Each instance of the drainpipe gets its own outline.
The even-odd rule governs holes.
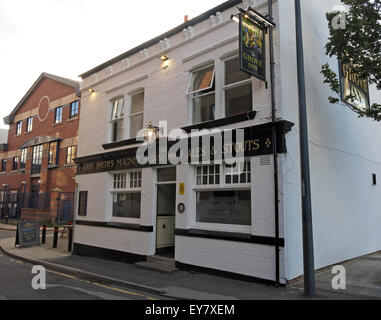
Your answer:
[[[275,89],[274,57],[273,36],[273,30],[270,26],[269,31],[270,71],[271,89],[272,125],[273,155],[274,169],[274,193],[275,221],[275,233],[276,243],[275,247],[276,267],[275,273],[276,275],[276,285],[279,286],[280,284],[280,244],[279,246],[280,238],[279,215],[279,188],[278,165],[278,149],[277,145],[276,122],[276,112]],[[273,21],[273,0],[268,0],[268,10],[269,20]]]

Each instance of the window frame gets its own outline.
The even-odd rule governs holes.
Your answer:
[[[0,172],[2,173],[6,172],[7,163],[7,159],[1,159],[1,166],[0,170],[1,170]]]
[[[135,138],[139,135],[137,134],[135,137],[131,135],[131,118],[141,115],[143,116],[143,126],[140,130],[144,129],[144,119],[145,99],[145,90],[143,89],[141,89],[137,91],[129,94],[128,113],[128,137],[131,139]],[[143,94],[143,110],[138,112],[132,113],[131,114],[132,108],[132,100],[134,96],[139,95],[139,94]]]
[[[75,165],[74,159],[76,158],[77,148],[76,144],[71,146],[68,146],[66,149],[66,156],[65,165],[69,166],[74,165]],[[69,158],[71,162],[68,162],[68,160]],[[73,153],[73,149],[74,147],[74,151]],[[70,152],[69,154],[69,150],[70,148]]]
[[[215,84],[216,70],[216,64],[217,63],[213,62],[203,66],[190,71],[190,75],[189,79],[186,93],[188,96],[192,96],[193,99],[193,95],[200,92],[210,90],[212,87],[213,89],[213,84]],[[209,87],[193,91],[190,91],[191,84],[193,79],[193,75],[201,71],[209,68],[212,67],[213,65],[213,72],[211,82]],[[215,89],[214,92],[216,91]]]
[[[246,85],[251,85],[251,103],[252,107],[250,108],[252,109],[247,112],[253,111],[254,104],[253,95],[253,77],[249,77],[248,79],[241,80],[237,82],[228,84],[226,84],[226,62],[239,58],[239,54],[237,54],[227,57],[222,60],[223,83],[222,88],[222,103],[223,107],[221,111],[222,111],[224,119],[226,117],[228,117],[227,112],[226,95],[228,90],[236,88],[245,86]]]
[[[25,170],[26,166],[28,150],[28,148],[23,148],[22,150],[21,148],[20,163],[20,169],[21,171]],[[23,163],[23,159],[25,155],[25,161]],[[25,151],[25,154],[24,153]]]
[[[214,61],[193,69],[189,71],[190,74],[187,87],[186,94],[189,100],[190,108],[190,114],[191,124],[195,124],[202,123],[215,120],[217,115],[216,104],[217,95],[216,70],[217,65],[216,61]],[[195,99],[198,99],[209,96],[214,94],[214,113],[213,118],[203,121],[196,121],[195,112],[196,112],[195,107]],[[191,84],[194,76],[194,74],[206,69],[211,68],[209,67],[213,67],[213,73],[210,85],[206,88],[201,89],[193,91],[190,91]],[[214,85],[214,91],[212,89]]]
[[[26,133],[28,133],[32,132],[33,128],[34,117],[29,117],[28,119],[27,117],[26,126]]]
[[[196,209],[197,203],[197,192],[229,191],[252,191],[253,172],[252,169],[253,167],[251,162],[251,158],[245,158],[244,162],[250,162],[250,174],[251,176],[250,183],[241,184],[226,184],[225,163],[219,164],[214,164],[212,163],[208,165],[192,165],[194,172],[194,185],[192,189],[194,194],[194,205]],[[227,224],[216,223],[202,222],[197,222],[197,211],[194,217],[194,219],[192,228],[200,230],[206,230],[228,232],[234,232],[247,234],[251,234],[253,225],[253,222],[249,225]],[[213,165],[220,165],[220,184],[208,185],[197,185],[197,167],[210,166]],[[251,218],[253,218],[253,207],[251,207]],[[252,193],[251,195],[251,205],[252,203]]]
[[[142,195],[143,171],[140,169],[134,169],[136,170],[118,171],[114,172],[110,174],[109,173],[111,186],[110,187],[110,192],[111,198],[110,196],[111,221],[116,222],[126,222],[137,223],[141,220],[142,214],[142,209],[140,206],[140,214],[139,218],[129,217],[118,217],[113,215],[114,209],[113,204],[114,206],[114,195],[119,194],[130,194],[128,193],[140,194],[140,205],[142,205]],[[115,176],[124,174],[126,178],[125,181],[125,188],[114,188]],[[135,173],[140,173],[140,186],[136,187],[130,187],[131,179],[131,174]]]
[[[42,164],[43,152],[43,144],[41,144],[33,147],[32,160],[31,176],[32,175],[36,175],[41,173]],[[35,163],[36,158],[39,161],[37,162],[39,163]],[[35,168],[37,167],[38,168],[37,173],[35,169]],[[37,155],[38,156],[37,158],[35,157]]]
[[[55,109],[55,113],[54,124],[59,124],[63,122],[63,106],[61,106],[56,108]],[[60,115],[60,119],[58,121],[57,119],[57,115]]]
[[[75,100],[77,101],[71,102],[70,108],[70,112],[69,119],[73,119],[78,118],[79,114],[79,105],[80,101],[79,100]],[[75,113],[73,113],[73,106],[74,108]]]
[[[12,171],[17,171],[19,170],[20,158],[19,156],[15,156],[14,158],[13,156],[12,163]]]
[[[48,162],[48,166],[50,167],[54,167],[58,166],[59,162],[59,141],[53,141],[49,143],[49,147]],[[50,160],[54,160],[54,153],[51,153],[51,146],[55,144],[56,145],[55,150],[55,162],[54,162]]]
[[[16,131],[15,136],[20,136],[22,133],[22,122],[24,121],[18,121],[16,124]]]
[[[227,173],[226,175],[225,167],[226,163],[220,164],[197,165],[193,165],[195,168],[195,178],[196,176],[195,184],[192,190],[199,191],[218,191],[222,189],[227,190],[225,191],[240,189],[244,190],[247,189],[251,189],[252,179],[252,166],[250,158],[245,158],[244,163],[250,163],[250,171],[246,174],[250,174],[250,182],[233,184],[226,183],[226,179]],[[212,166],[220,166],[220,173],[219,171],[220,178],[220,184],[213,183],[215,184],[205,184],[197,185],[197,179],[198,175],[197,172],[197,168],[202,167],[209,167]],[[207,176],[209,177],[210,175],[208,172]]]
[[[120,95],[113,98],[109,101],[111,106],[111,112],[108,114],[112,113],[109,121],[111,128],[110,142],[112,143],[124,140],[126,135],[125,128],[125,104],[126,100],[124,96],[125,95]],[[123,99],[122,110],[121,116],[116,118],[113,118],[114,112],[114,105],[115,101],[120,101],[118,100]],[[122,128],[122,137],[119,139],[114,139],[115,135],[115,123],[119,123],[117,122],[121,122]]]

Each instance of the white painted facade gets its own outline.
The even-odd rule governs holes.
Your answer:
[[[360,256],[375,252],[381,249],[381,234],[378,230],[381,223],[381,217],[378,203],[381,195],[380,184],[372,186],[372,174],[381,175],[381,152],[377,138],[381,132],[380,123],[367,119],[360,119],[342,103],[338,105],[328,104],[327,97],[333,94],[327,85],[323,85],[323,77],[320,73],[321,66],[328,62],[333,70],[338,73],[338,59],[326,57],[324,47],[329,35],[325,14],[341,2],[333,0],[322,1],[302,1],[303,31],[306,85],[312,195],[312,206],[316,270]],[[297,124],[287,138],[288,151],[283,165],[285,197],[286,279],[293,279],[303,273],[301,204],[300,183],[300,176],[297,86],[294,7],[292,0],[278,1],[280,16],[280,35],[282,97],[280,103],[283,117]],[[381,102],[381,94],[372,87],[370,95],[371,103]]]
[[[334,68],[338,62],[327,57],[323,47],[329,34],[324,14],[340,1],[303,1],[304,30],[307,96],[309,122],[313,215],[315,242],[315,259],[317,269],[381,249],[381,235],[377,230],[381,223],[377,202],[380,196],[380,186],[372,186],[371,173],[381,174],[381,154],[375,137],[381,130],[378,124],[366,119],[359,119],[345,107],[329,105],[327,98],[331,93],[323,83],[320,68],[328,60]],[[230,19],[231,13],[237,13],[236,5],[222,12],[217,12],[211,17],[113,64],[83,79],[78,151],[79,158],[138,146],[132,145],[105,150],[102,145],[111,142],[112,131],[110,120],[113,99],[120,96],[125,98],[124,139],[129,139],[131,96],[144,89],[144,128],[150,120],[155,125],[164,120],[168,121],[168,131],[192,124],[191,102],[186,94],[191,72],[211,62],[215,63],[216,107],[216,119],[224,118],[224,61],[238,54],[238,25]],[[282,284],[303,274],[299,149],[294,11],[293,0],[274,1],[274,20],[277,24],[274,35],[277,117],[295,123],[295,127],[286,136],[287,154],[279,156],[280,237],[285,239],[285,247],[280,250],[280,277]],[[132,224],[153,227],[153,232],[145,232],[80,225],[76,225],[74,243],[78,244],[146,256],[156,255],[157,169],[143,168],[141,183],[141,207],[139,219],[112,217],[112,180],[114,172],[77,175],[78,191],[88,191],[87,214],[76,219],[83,221]],[[175,212],[176,229],[219,231],[271,238],[275,237],[274,170],[272,156],[268,165],[261,165],[261,157],[251,157],[251,226],[202,223],[196,222],[196,167],[189,165],[176,166],[176,204],[185,203],[185,213]],[[175,235],[175,260],[181,263],[236,273],[273,281],[276,275],[275,246],[252,243]],[[260,80],[252,79],[253,110],[258,112],[255,119],[228,125],[222,128],[242,128],[271,122],[271,107],[270,92]],[[267,14],[267,1],[256,0],[252,2],[254,9]],[[158,58],[164,53],[170,58],[165,69]],[[185,183],[185,195],[178,193],[179,183]],[[371,95],[372,102],[381,100],[374,90]],[[88,89],[94,89],[95,93],[89,94]]]

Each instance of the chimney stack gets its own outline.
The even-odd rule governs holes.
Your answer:
[[[184,23],[189,21],[189,17],[190,16],[186,15],[184,17]]]

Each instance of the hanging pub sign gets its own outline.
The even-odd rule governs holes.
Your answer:
[[[240,69],[244,72],[248,74],[261,80],[266,81],[266,62],[265,39],[265,30],[257,24],[251,20],[245,18],[244,16],[240,15],[239,32],[240,61]]]
[[[352,66],[348,64],[344,64],[339,61],[339,69],[341,88],[341,99],[346,103],[354,107],[361,109],[366,109],[370,108],[369,88],[368,79],[361,79],[358,74],[354,73]]]

